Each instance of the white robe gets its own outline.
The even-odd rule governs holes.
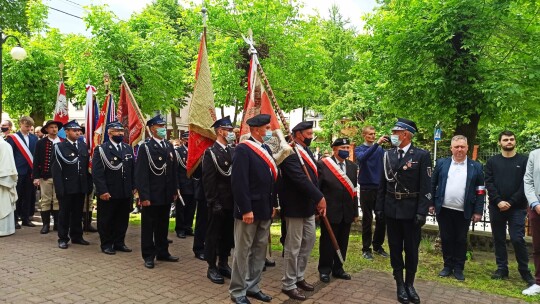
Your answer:
[[[16,188],[18,176],[14,159],[12,147],[2,138],[0,136],[0,236],[7,236],[15,233],[15,220],[14,216],[15,204],[18,198]]]

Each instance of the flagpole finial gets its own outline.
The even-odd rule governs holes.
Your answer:
[[[60,80],[63,81],[63,72],[64,66],[65,66],[63,62],[62,61],[59,65],[60,73],[59,71],[60,76]]]
[[[208,10],[203,6],[201,10],[202,16],[203,27],[206,27],[207,26],[206,22],[207,20],[207,16]]]

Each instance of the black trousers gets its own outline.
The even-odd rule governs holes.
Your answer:
[[[360,199],[360,204],[362,212],[362,251],[365,252],[371,251],[371,246],[373,243],[373,250],[380,250],[385,238],[385,231],[386,225],[384,219],[376,218],[374,234],[372,229],[373,221],[373,213],[376,202],[378,189],[367,189],[365,190],[361,190]]]
[[[82,220],[81,222],[84,201],[86,196],[83,192],[76,194],[68,194],[61,197],[58,197],[59,201],[58,232],[59,241],[63,241],[67,242],[70,240],[79,240],[83,238]]]
[[[193,251],[195,254],[204,253],[205,249],[205,239],[207,227],[208,215],[208,210],[207,203],[205,199],[196,199],[197,207],[196,213],[195,228],[193,246]]]
[[[438,222],[442,248],[444,264],[444,267],[457,270],[463,270],[466,259],[467,245],[467,235],[471,220],[464,217],[464,212],[443,207],[436,217]]]
[[[205,241],[205,257],[209,267],[215,267],[216,265],[217,257],[219,256],[220,261],[227,261],[227,259],[230,254],[231,250],[234,246],[234,223],[233,212],[232,210],[224,209],[217,213],[213,212],[211,208],[208,208],[208,223]]]
[[[402,274],[404,268],[407,272],[407,276],[414,276],[417,270],[418,262],[418,252],[421,236],[421,227],[415,224],[413,219],[394,219],[386,217],[386,223],[389,247],[390,251],[391,265],[394,271],[394,275],[398,274]],[[403,250],[405,253],[405,261],[403,258]]]
[[[177,232],[184,231],[188,233],[193,233],[193,221],[195,214],[196,206],[196,202],[193,195],[182,194],[182,198],[184,201],[185,205],[184,207],[178,198],[175,203],[176,207],[176,220],[175,231]]]
[[[318,267],[319,274],[330,274],[330,272],[337,274],[343,272],[343,265],[339,259],[330,239],[328,231],[323,223],[321,223],[321,231],[319,251],[320,255]],[[345,261],[348,246],[350,229],[352,223],[346,223],[342,221],[341,223],[337,224],[330,223],[335,236],[343,258]]]
[[[167,240],[169,220],[170,204],[163,205],[142,207],[141,214],[141,250],[143,259],[152,259],[156,257],[164,258],[170,256],[168,249],[168,240]]]
[[[16,202],[16,208],[15,212],[16,218],[20,218],[23,222],[31,220],[32,215],[33,216],[35,208],[35,189],[31,175],[30,173],[25,175],[19,175],[16,187],[18,198]]]
[[[112,199],[105,201],[98,198],[97,201],[97,225],[101,243],[101,249],[111,248],[112,249],[116,246],[120,246],[125,245],[125,237],[128,226],[130,213],[132,205],[132,198]]]

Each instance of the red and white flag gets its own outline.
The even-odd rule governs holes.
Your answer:
[[[146,123],[138,106],[132,95],[129,87],[123,78],[117,113],[117,119],[124,127],[129,132],[125,138],[125,142],[134,147],[142,140],[144,139]]]
[[[61,122],[62,124],[66,124],[69,120],[68,110],[68,106],[65,87],[63,82],[64,81],[60,82],[57,96],[57,100],[54,113],[54,120],[57,121]]]
[[[94,133],[99,116],[98,107],[97,102],[94,95],[97,91],[95,87],[91,85],[86,85],[86,95],[85,118],[85,139],[88,149],[90,156],[92,156],[94,147],[94,143],[93,139]]]

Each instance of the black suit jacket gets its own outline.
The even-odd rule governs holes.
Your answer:
[[[108,192],[112,199],[132,198],[134,186],[134,155],[132,147],[124,143],[121,143],[121,152],[117,150],[112,142],[107,142],[95,148],[92,161],[92,167],[93,181],[96,188],[96,195],[98,196]],[[112,170],[105,163],[106,159],[112,166],[116,166],[122,164],[123,167],[117,170]],[[103,151],[103,158],[99,150]]]
[[[277,207],[275,187],[275,181],[271,171],[266,162],[244,143],[241,143],[236,146],[232,166],[231,180],[234,202],[234,216],[238,219],[242,219],[242,215],[249,212],[254,212],[254,220],[268,220],[272,217],[273,207]]]
[[[317,203],[323,198],[323,194],[318,188],[318,179],[316,174],[308,164],[305,164],[312,181],[307,177],[301,165],[299,157],[295,152],[284,160],[280,165],[282,177],[279,184],[279,199],[281,210],[284,216],[289,217],[304,218],[309,217],[315,214]],[[315,163],[315,161],[311,152],[307,148],[306,150]]]
[[[17,146],[11,136],[15,136],[16,134],[23,138],[23,134],[19,131],[7,137],[6,140],[12,147],[13,151],[13,155],[18,173],[19,176],[28,174],[32,174],[32,169],[30,165],[26,159],[23,155],[21,151]],[[34,155],[35,147],[38,140],[37,136],[33,134],[28,134],[29,143],[25,143],[33,157]]]
[[[385,216],[395,219],[414,219],[416,214],[427,215],[429,208],[432,204],[431,183],[432,165],[429,152],[416,147],[411,144],[410,148],[400,161],[396,147],[386,151],[382,161],[386,162],[386,170],[387,174],[383,171],[377,197],[377,201],[375,210],[384,211]],[[407,190],[411,193],[417,193],[417,197],[398,200],[392,192],[398,192],[403,193]],[[398,182],[386,180],[386,176],[392,179],[391,170],[397,175]]]
[[[56,144],[55,144],[62,156],[56,154],[56,149],[53,149],[52,177],[57,197],[61,197],[68,194],[75,194],[82,193],[86,194],[92,192],[92,179],[88,169],[89,156],[87,147],[84,142],[77,142],[77,148],[67,140]],[[70,162],[77,158],[79,160],[73,164],[68,164],[61,158],[63,157],[66,161]]]
[[[229,146],[227,151],[217,142],[205,151],[202,163],[202,182],[204,185],[204,190],[207,203],[209,207],[219,206],[225,209],[232,210],[234,205],[231,184],[231,176],[226,176],[219,172],[216,166],[219,166],[220,170],[226,172],[232,167],[233,148]],[[216,162],[214,162],[211,152],[215,155]]]
[[[43,138],[38,140],[36,144],[34,156],[33,167],[33,179],[48,179],[52,177],[51,168],[52,167],[53,145],[52,141],[46,136]]]
[[[174,200],[174,195],[176,195],[178,190],[177,171],[178,164],[173,147],[169,142],[165,141],[166,150],[153,138],[140,146],[135,166],[135,184],[138,191],[141,202],[147,200],[151,201],[151,205],[164,205],[171,204]],[[150,167],[151,165],[149,159],[150,158],[156,167],[160,168],[166,163],[165,173]]]
[[[359,217],[358,206],[358,200],[356,196],[356,191],[354,197],[352,197],[346,188],[330,170],[326,164],[321,159],[318,163],[318,168],[319,176],[318,180],[320,189],[325,197],[327,205],[326,215],[330,223],[337,224],[343,222],[348,223],[352,223],[355,217]],[[345,160],[346,174],[356,189],[357,183],[357,178],[358,166],[354,163],[348,160]],[[331,161],[337,163],[335,157],[331,156]]]
[[[177,173],[178,173],[179,188],[182,195],[194,195],[194,188],[195,188],[193,179],[187,177],[187,169],[186,169],[188,154],[188,149],[183,145],[174,149],[177,153],[178,161],[179,164]]]

